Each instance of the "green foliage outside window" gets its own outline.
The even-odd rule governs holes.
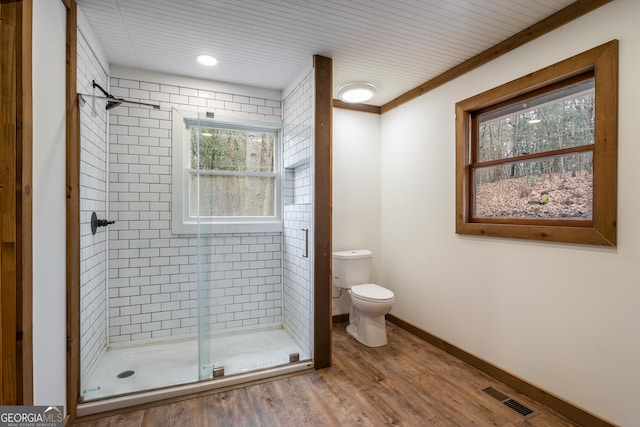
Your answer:
[[[275,164],[274,160],[276,133],[232,129],[195,127],[190,131],[190,216],[209,217],[213,216],[268,217],[275,215]]]

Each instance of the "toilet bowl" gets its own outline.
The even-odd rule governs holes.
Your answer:
[[[351,307],[347,332],[357,340],[368,347],[378,347],[388,344],[385,320],[385,315],[390,311],[394,301],[394,295],[392,291],[376,284],[369,283],[372,254],[370,250],[339,251],[333,253],[333,262],[334,284],[337,288],[348,289],[351,301]]]

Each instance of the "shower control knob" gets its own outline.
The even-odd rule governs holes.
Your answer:
[[[111,221],[104,219],[98,219],[97,216],[96,212],[93,212],[91,218],[91,230],[93,235],[95,235],[98,227],[103,227],[115,223],[115,221]]]

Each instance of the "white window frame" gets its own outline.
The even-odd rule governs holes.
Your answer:
[[[281,131],[282,127],[281,122],[261,121],[239,118],[220,117],[204,118],[204,113],[178,110],[174,108],[172,112],[172,205],[171,209],[173,234],[199,234],[265,232],[281,232],[283,228],[282,217],[282,174]],[[209,124],[222,126],[226,125],[241,129],[245,127],[253,129],[259,128],[269,132],[277,132],[274,149],[275,205],[275,215],[271,217],[242,217],[236,216],[192,217],[189,213],[189,176],[191,172],[189,161],[189,141],[186,141],[187,135],[185,121],[190,120],[196,120],[199,118]],[[246,173],[247,176],[255,176],[256,174]]]

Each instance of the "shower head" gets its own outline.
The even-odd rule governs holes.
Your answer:
[[[106,110],[109,110],[118,106],[124,102],[124,100],[116,99],[118,98],[113,98],[108,101],[106,105]]]
[[[160,109],[160,105],[153,104],[137,101],[128,100],[121,98],[117,98],[109,93],[97,83],[96,84],[95,79],[92,83],[93,87],[99,89],[103,94],[106,99],[107,99],[106,110],[112,109],[122,104],[123,102],[126,103],[141,105],[147,106],[156,109]],[[94,94],[89,96],[95,96]]]
[[[118,106],[124,102],[126,101],[123,99],[116,98],[112,95],[110,94],[97,83],[96,84],[95,79],[92,83],[92,84],[94,88],[98,88],[104,95],[108,100],[106,106],[106,110],[109,110]]]

